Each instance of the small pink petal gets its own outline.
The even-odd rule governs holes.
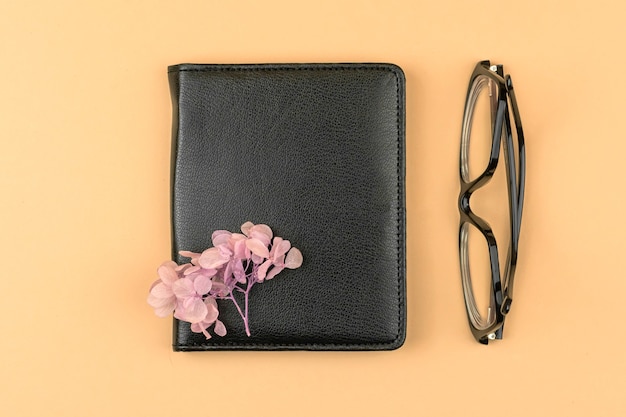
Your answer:
[[[277,243],[277,238],[274,238],[274,245],[272,248],[273,252],[274,250],[273,259],[277,259],[280,258],[286,254],[290,249],[291,248],[291,244],[289,240],[280,239]]]
[[[203,268],[210,269],[214,269],[218,268],[228,262],[228,257],[224,257],[218,248],[213,247],[206,250],[202,253],[199,259],[199,263]]]
[[[233,243],[234,250],[233,253],[234,257],[238,259],[245,259],[249,258],[250,254],[250,250],[248,249],[246,244],[246,240],[238,240],[234,242]]]
[[[210,310],[211,307],[214,308],[216,311],[218,307],[216,300],[212,297],[208,297],[205,299],[205,303]]]
[[[229,246],[229,244],[227,243],[226,243],[216,246],[222,256],[222,257],[229,258],[232,256],[233,252]]]
[[[209,293],[210,290],[212,285],[212,281],[211,281],[210,277],[200,275],[195,278],[193,282],[194,286],[194,288],[197,294],[202,295]]]
[[[273,235],[273,233],[270,227],[264,224],[258,224],[256,225],[255,225],[251,228],[250,233],[257,232],[259,232],[265,235],[270,240],[272,239]]]
[[[202,269],[200,266],[191,266],[193,267],[186,268],[183,272],[184,275],[187,276],[196,272]]]
[[[284,267],[285,255],[283,255],[277,258],[273,259],[273,263],[275,266],[279,266]]]
[[[170,304],[174,303],[174,306],[175,306],[176,301],[176,297],[164,298],[155,297],[154,295],[150,294],[149,293],[147,301],[150,306],[156,309],[161,308]],[[172,311],[174,308],[174,307],[173,308],[172,306]]]
[[[161,282],[156,285],[151,289],[150,294],[157,298],[169,298],[173,296],[174,294],[171,287],[166,285],[165,283]]]
[[[213,232],[212,237],[212,242],[214,246],[222,245],[227,243],[231,235],[231,232],[224,230],[217,230]]]
[[[170,302],[162,306],[155,308],[155,313],[157,316],[162,318],[170,316],[173,312],[176,306],[176,302],[174,301],[170,301]]]
[[[178,280],[172,285],[172,289],[177,298],[183,299],[194,296],[196,294],[194,288],[193,281],[189,278],[183,278]]]
[[[234,262],[228,262],[225,267],[223,271],[223,276],[225,280],[229,278],[232,274],[232,270],[233,268]]]
[[[269,250],[260,240],[253,238],[246,240],[246,244],[248,248],[254,254],[260,257],[265,258],[269,258]]]
[[[207,307],[203,301],[199,298],[193,298],[185,307],[184,314],[182,314],[183,320],[192,323],[196,323],[200,322],[204,320],[206,316],[208,311]]]
[[[191,258],[191,259],[199,257],[200,255],[201,254],[189,251],[179,251],[179,254],[184,257]]]
[[[194,301],[198,299],[199,298],[194,295],[195,296],[192,296],[177,300],[178,309],[180,309],[181,313],[185,310],[190,308],[196,302]]]
[[[266,280],[269,280],[273,278],[284,269],[284,266],[280,265],[282,266],[274,266],[268,273],[266,277]]]
[[[241,262],[235,262],[233,265],[232,269],[232,273],[235,279],[240,283],[245,283],[246,281],[246,276],[245,271]]]
[[[203,321],[206,323],[213,323],[217,318],[219,313],[217,307],[211,304],[207,304],[205,301],[205,305],[207,306],[207,312],[206,316]]]
[[[274,254],[276,249],[278,245],[283,239],[281,237],[275,236],[277,237],[274,237],[270,251],[270,258],[273,259],[274,259]]]
[[[272,265],[272,261],[271,260],[267,260],[260,265],[257,271],[257,276],[260,281],[264,280],[267,274],[268,268]]]
[[[252,222],[248,221],[241,226],[241,230],[244,235],[246,236],[250,235],[249,234],[250,229],[255,225]]]
[[[157,270],[157,272],[162,281],[169,285],[178,279],[178,275],[171,263],[167,263],[160,266]]]
[[[218,319],[215,323],[214,330],[215,334],[222,337],[226,335],[227,332],[225,327],[223,323],[219,320]]]
[[[287,254],[285,261],[285,267],[290,269],[294,269],[300,267],[303,261],[303,259],[302,254],[298,248],[292,247],[290,251]]]
[[[260,241],[265,246],[269,246],[271,241],[271,239],[267,237],[268,236],[258,231],[251,230],[249,238],[256,239]]]

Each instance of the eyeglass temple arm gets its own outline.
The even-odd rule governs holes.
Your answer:
[[[511,249],[508,254],[507,265],[510,265],[511,270],[505,271],[506,280],[503,284],[503,303],[501,307],[501,312],[504,316],[509,312],[511,307],[514,284],[515,269],[517,263],[519,238],[520,234],[524,195],[525,183],[525,146],[523,130],[521,124],[521,119],[510,75],[505,78],[505,79],[517,135],[519,160],[518,159],[519,175],[514,175],[515,186],[513,198],[515,199],[511,219],[513,228],[512,235]],[[512,142],[512,132],[510,119],[508,113],[505,121],[508,133],[511,137],[507,138]],[[517,172],[513,169],[513,173]]]

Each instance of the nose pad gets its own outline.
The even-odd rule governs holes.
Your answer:
[[[469,200],[470,200],[471,193],[464,193],[459,196],[458,205],[460,210],[466,214],[470,212]]]

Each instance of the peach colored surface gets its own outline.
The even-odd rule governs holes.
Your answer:
[[[626,144],[625,7],[621,1],[329,1],[301,2],[270,0],[259,2],[206,1],[4,2],[0,8],[1,99],[0,104],[0,248],[3,254],[0,297],[0,416],[491,416],[626,416],[626,302],[624,191]],[[401,65],[407,76],[408,338],[400,351],[359,353],[255,352],[172,353],[170,319],[157,319],[144,300],[158,264],[169,256],[169,164],[171,109],[165,66],[177,63],[339,62],[384,61]],[[476,343],[469,332],[461,291],[457,255],[458,148],[463,107],[469,74],[479,59],[499,61],[513,77],[527,138],[528,180],[515,298],[503,340],[486,347]]]

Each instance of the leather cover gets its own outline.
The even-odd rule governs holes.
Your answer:
[[[229,333],[206,340],[203,335],[191,332],[189,323],[174,321],[173,350],[381,350],[398,348],[404,343],[406,327],[405,284],[405,80],[401,68],[387,64],[183,65],[169,66],[169,80],[173,105],[172,206],[173,259],[180,263],[179,249],[200,252],[210,246],[213,230],[226,229],[235,232],[246,221],[269,224],[275,234],[291,241],[303,254],[304,262],[299,269],[282,271],[276,278],[254,287],[250,295],[250,337],[245,335],[243,323],[230,301],[219,301],[220,317]]]

